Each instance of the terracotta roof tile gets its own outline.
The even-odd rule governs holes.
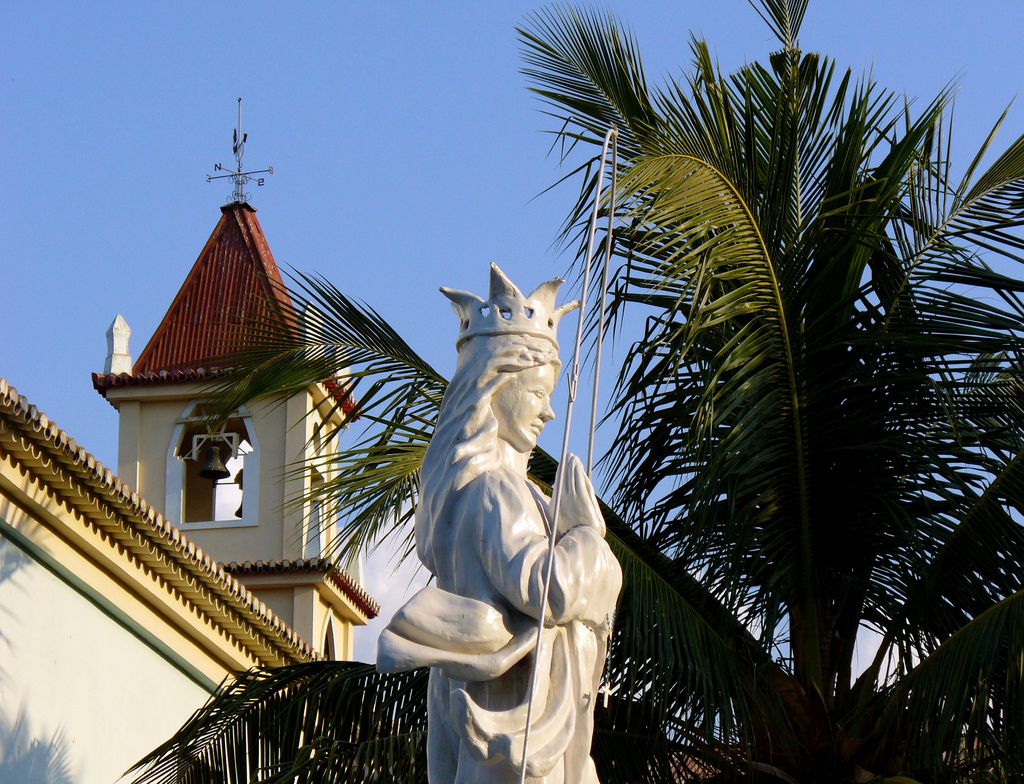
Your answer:
[[[194,369],[152,372],[114,374],[92,373],[93,388],[106,398],[108,390],[117,388],[192,382],[216,378],[224,373],[224,369],[199,367]],[[352,414],[358,404],[349,392],[345,384],[335,379],[326,379],[322,382],[325,389],[336,402],[340,403],[340,408],[346,416]],[[349,421],[355,421],[359,419],[358,414]]]
[[[222,207],[222,216],[155,332],[133,367],[133,375],[217,367],[217,358],[237,350],[246,321],[270,308],[291,308],[292,304],[284,290],[281,276],[253,208],[247,204],[237,202]]]
[[[142,386],[158,384],[190,382],[215,378],[223,373],[223,369],[198,367],[193,369],[152,372],[109,374],[99,373],[92,373],[93,388],[105,397],[108,390],[128,386]]]
[[[233,575],[256,574],[309,573],[326,574],[336,586],[347,596],[371,619],[377,617],[380,607],[353,578],[341,568],[335,566],[331,560],[326,558],[294,559],[293,560],[232,562],[224,565],[224,570]]]
[[[289,311],[294,308],[254,210],[249,204],[235,202],[221,208],[222,216],[159,325],[130,373],[92,373],[93,387],[104,396],[110,388],[187,382],[213,378],[220,372],[225,360],[241,346],[246,322],[273,307]],[[348,416],[356,409],[357,402],[337,379],[325,379],[324,386]]]

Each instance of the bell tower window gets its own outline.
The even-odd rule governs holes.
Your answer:
[[[212,430],[202,416],[201,406],[191,403],[176,425],[167,464],[167,487],[166,510],[168,517],[185,528],[232,527],[242,525],[256,525],[259,450],[251,420],[246,412],[237,412],[222,425]]]

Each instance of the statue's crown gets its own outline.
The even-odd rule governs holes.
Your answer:
[[[524,295],[498,267],[491,263],[490,292],[487,301],[469,292],[442,287],[441,292],[450,299],[460,322],[460,332],[456,345],[459,349],[470,337],[481,335],[524,334],[547,339],[557,347],[557,328],[562,316],[578,307],[580,303],[575,300],[556,308],[555,301],[558,289],[564,281],[558,277],[543,283],[528,296]]]

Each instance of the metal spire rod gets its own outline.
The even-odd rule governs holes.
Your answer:
[[[525,784],[529,742],[544,629],[544,613],[548,603],[553,567],[559,515],[565,480],[564,469],[568,455],[569,437],[580,372],[579,361],[582,343],[595,240],[608,151],[611,145],[613,164],[608,215],[609,219],[606,241],[606,257],[603,269],[599,320],[586,471],[591,478],[596,424],[596,414],[602,345],[604,334],[607,294],[617,178],[617,129],[613,124],[605,135],[602,149],[593,210],[589,227],[583,282],[572,364],[568,380],[569,395],[566,411],[558,475],[553,490],[551,521],[543,592],[537,629],[538,633],[529,685],[529,696],[519,783]]]
[[[610,193],[607,231],[605,241],[605,261],[602,271],[602,277],[599,319],[596,347],[591,407],[586,472],[589,479],[592,475],[594,448],[597,422],[598,392],[606,316],[606,305],[613,240],[613,231],[615,200],[617,189],[617,129],[613,126],[608,132],[611,137],[612,147],[612,161]],[[601,189],[604,170],[604,158],[602,155],[602,166],[596,189],[595,207],[588,244],[588,260],[596,232],[597,212],[597,205],[601,197]],[[608,143],[606,137],[605,152]]]
[[[236,175],[241,174],[242,166],[242,160],[244,149],[244,144],[247,138],[247,134],[243,134],[242,130],[242,100],[240,97],[237,102],[238,112],[237,129],[236,127],[234,150],[237,166]],[[243,183],[240,177],[236,176],[234,180],[235,189],[234,194],[236,201],[244,201]]]

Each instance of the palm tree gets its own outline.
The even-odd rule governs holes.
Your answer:
[[[569,176],[582,184],[562,237],[573,244],[591,207],[597,148],[609,124],[619,128],[621,192],[614,208],[618,226],[611,256],[613,325],[636,337],[625,357],[606,424],[615,434],[603,464],[610,489],[604,514],[626,577],[594,745],[603,781],[1015,781],[1024,776],[1024,354],[1024,282],[1013,266],[1024,261],[1024,136],[983,169],[996,129],[958,178],[950,160],[950,90],[921,109],[796,44],[807,0],[752,0],[782,46],[767,59],[723,76],[702,39],[691,40],[695,68],[687,81],[649,88],[633,36],[612,17],[563,7],[535,14],[520,30],[526,74],[548,109],[567,158],[584,154]],[[230,686],[152,757],[142,781],[183,780],[192,762],[228,781],[246,781],[261,765],[267,780],[422,780],[422,682],[388,680],[353,665],[312,665],[250,675]],[[372,310],[353,304],[325,280],[299,276],[294,295],[322,312],[315,329],[286,319],[259,332],[225,395],[225,410],[255,396],[300,388],[347,366],[358,389],[370,433],[341,457],[348,470],[327,491],[354,510],[343,540],[349,549],[402,527],[416,492],[416,471],[446,384]],[[530,467],[538,483],[551,482],[555,461],[538,452]],[[857,647],[873,638],[878,650],[864,667],[855,666]],[[349,695],[330,711],[324,693]]]

